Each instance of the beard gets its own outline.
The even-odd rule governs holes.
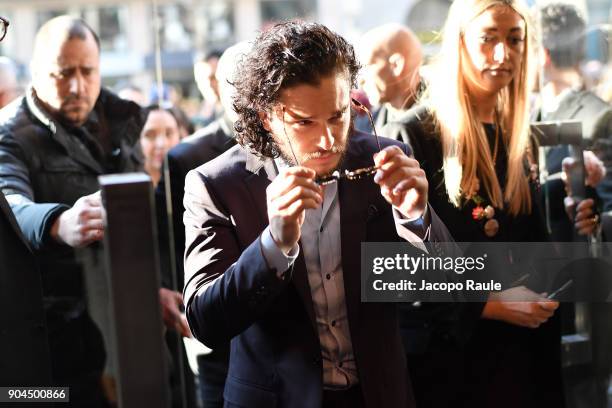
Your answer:
[[[283,161],[290,166],[297,166],[301,165],[309,160],[315,159],[320,157],[326,153],[340,154],[340,157],[336,166],[323,174],[317,174],[318,177],[323,177],[331,174],[342,166],[344,160],[349,139],[354,130],[354,124],[353,115],[351,115],[349,126],[342,145],[334,144],[331,149],[324,151],[318,151],[299,155],[299,152],[294,151],[292,152],[291,147],[286,143],[281,146],[277,145],[277,148],[280,153],[280,156]],[[297,156],[298,163],[294,154]],[[285,141],[288,139],[284,138],[282,139]]]

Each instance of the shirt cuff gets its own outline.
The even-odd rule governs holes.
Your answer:
[[[425,242],[429,240],[431,225],[431,220],[429,208],[429,204],[427,204],[423,213],[421,216],[413,218],[407,218],[395,207],[393,207],[393,213],[397,229],[401,236],[403,236],[399,229],[404,229],[418,237],[420,241]]]
[[[269,227],[266,228],[261,235],[260,242],[263,255],[269,267],[275,271],[278,278],[283,279],[286,271],[289,270],[299,255],[299,246],[296,244],[288,254],[284,254],[274,241],[271,234]]]

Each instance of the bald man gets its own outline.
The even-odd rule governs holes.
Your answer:
[[[104,234],[98,176],[110,173],[134,172],[142,169],[142,156],[138,142],[142,123],[139,105],[126,101],[101,88],[99,65],[100,50],[98,37],[84,21],[67,16],[60,16],[42,25],[35,39],[33,58],[31,62],[32,83],[22,98],[1,111],[0,120],[0,188],[14,212],[19,226],[29,244],[40,254],[46,319],[48,325],[53,377],[55,384],[70,387],[70,406],[94,408],[108,406],[100,382],[106,359],[104,342],[98,325],[92,319],[94,309],[90,309],[85,286],[85,276],[97,276],[100,282],[106,283],[100,242]],[[96,294],[105,288],[95,287]]]
[[[370,101],[374,105],[380,105],[380,110],[377,117],[376,124],[377,129],[381,129],[385,124],[394,120],[413,105],[417,97],[421,81],[419,70],[422,60],[421,44],[412,31],[406,27],[398,24],[387,24],[373,29],[365,33],[359,41],[358,51],[360,61],[363,65],[361,84]]]
[[[200,114],[194,119],[199,127],[205,127],[223,115],[223,108],[220,98],[219,85],[216,73],[218,68],[218,64],[223,52],[217,49],[213,49],[205,54],[195,61],[194,66],[194,78],[197,86],[203,98]]]

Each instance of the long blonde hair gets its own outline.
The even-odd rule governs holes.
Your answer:
[[[455,0],[451,6],[442,34],[442,48],[432,66],[432,77],[422,101],[434,115],[436,124],[441,135],[446,190],[451,201],[456,207],[460,207],[462,197],[475,189],[478,180],[494,206],[503,209],[507,203],[509,212],[513,215],[531,212],[531,199],[524,164],[529,145],[529,75],[531,32],[530,18],[526,7],[518,0]],[[463,73],[463,66],[467,54],[461,40],[467,24],[488,9],[495,6],[509,6],[525,20],[526,34],[521,66],[509,85],[498,93],[497,110],[504,142],[508,149],[508,159],[506,183],[504,195],[496,174],[493,160],[486,135],[470,99]]]

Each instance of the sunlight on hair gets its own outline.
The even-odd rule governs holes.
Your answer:
[[[526,6],[519,0],[455,0],[451,6],[442,34],[441,51],[432,63],[432,75],[436,80],[431,82],[421,101],[435,115],[436,125],[441,133],[444,156],[445,187],[452,203],[457,207],[461,204],[461,200],[474,184],[475,179],[479,174],[481,186],[495,207],[503,208],[507,205],[510,213],[514,215],[532,210],[527,179],[524,172],[524,162],[529,144],[529,65],[536,62],[530,56],[531,38],[531,23]],[[498,103],[502,133],[508,148],[508,167],[505,193],[502,198],[502,189],[497,178],[492,157],[485,132],[472,106],[463,74],[465,59],[469,58],[464,46],[462,37],[465,29],[470,22],[488,9],[495,6],[508,6],[521,16],[525,22],[526,36],[521,67],[516,76],[505,89],[499,92]]]

